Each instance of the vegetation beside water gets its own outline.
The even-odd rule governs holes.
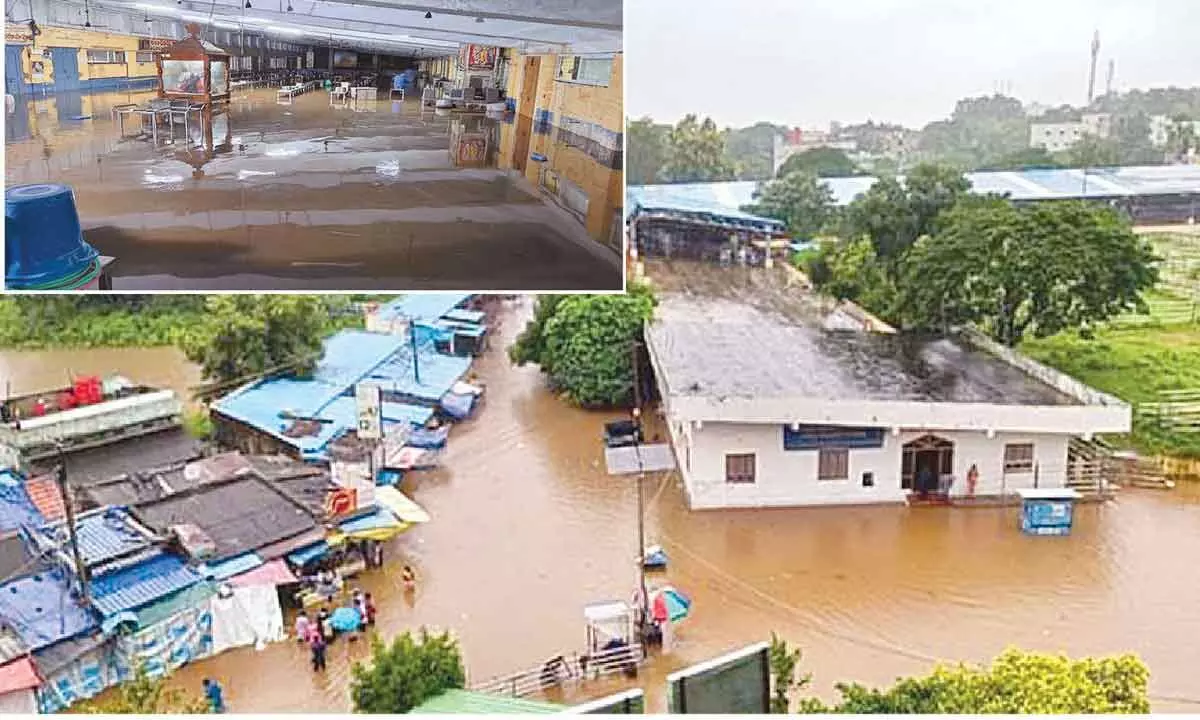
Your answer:
[[[1134,404],[1160,401],[1159,393],[1164,390],[1200,389],[1200,324],[1162,325],[1147,325],[1135,327],[1114,327],[1097,330],[1093,339],[1084,339],[1073,333],[1063,333],[1051,337],[1026,340],[1020,348],[1023,352],[1092,386]],[[1172,432],[1147,421],[1135,413],[1134,433],[1114,440],[1144,453],[1160,453],[1200,458],[1200,434]]]
[[[201,324],[207,314],[206,295],[128,295],[106,296],[81,294],[9,297],[0,298],[0,348],[17,349],[177,346],[182,346]],[[356,308],[359,303],[390,299],[393,295],[317,295],[329,320],[326,330],[331,332],[348,327],[362,327],[362,313]],[[267,298],[279,296],[249,296],[257,298]]]

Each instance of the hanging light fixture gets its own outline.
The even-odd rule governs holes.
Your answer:
[[[89,4],[87,0],[85,0],[85,21],[84,28],[91,28],[90,17],[90,8]]]
[[[286,9],[287,12],[292,12],[295,10],[294,9],[290,1],[289,2]]]
[[[251,9],[252,7],[250,0],[246,0],[245,7],[247,9]]]
[[[431,11],[427,11],[424,18],[428,20],[433,18]]]

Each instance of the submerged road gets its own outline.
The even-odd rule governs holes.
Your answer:
[[[1067,538],[1030,538],[1019,534],[1014,510],[881,507],[688,512],[674,479],[647,480],[649,541],[664,544],[672,562],[666,577],[694,599],[694,614],[680,626],[673,654],[656,659],[639,680],[653,708],[663,709],[666,673],[778,633],[805,651],[801,670],[813,673],[813,692],[832,700],[838,680],[884,685],[901,675],[926,672],[936,659],[984,662],[1010,646],[1083,655],[1136,652],[1150,667],[1155,712],[1200,710],[1195,668],[1200,666],[1200,574],[1193,569],[1200,552],[1200,486],[1183,486],[1172,492],[1124,490],[1115,503],[1079,508],[1075,533]],[[585,638],[581,610],[588,603],[629,597],[636,582],[636,493],[632,482],[605,476],[600,441],[602,423],[616,415],[569,409],[545,389],[536,367],[511,367],[503,351],[523,325],[533,302],[520,299],[505,310],[490,353],[476,363],[489,392],[479,416],[453,430],[442,470],[416,474],[406,489],[434,518],[391,543],[387,572],[362,577],[361,586],[377,596],[381,638],[424,625],[453,630],[460,638],[472,681],[530,668],[557,654],[581,649]],[[349,711],[350,662],[368,654],[364,642],[333,645],[326,675],[311,674],[306,651],[290,643],[230,652],[182,669],[172,681],[196,692],[203,677],[219,677],[234,712]],[[15,379],[14,392],[58,385],[65,367],[80,372],[121,371],[130,377],[187,388],[195,372],[170,350],[0,353],[0,372]],[[413,562],[421,579],[411,605],[407,602],[397,573],[401,562]],[[615,680],[579,694],[599,696],[622,686]]]

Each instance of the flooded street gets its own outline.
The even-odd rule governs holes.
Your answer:
[[[330,107],[328,94],[318,89],[280,105],[272,88],[237,92],[227,111],[206,122],[193,113],[189,127],[160,125],[157,148],[147,139],[123,138],[112,107],[149,101],[152,93],[65,94],[19,100],[6,129],[6,184],[61,182],[73,186],[86,239],[103,254],[114,257],[115,290],[357,289],[618,289],[622,280],[619,255],[590,236],[580,221],[512,170],[515,135],[507,121],[424,108],[415,100],[364,102],[354,109]],[[125,132],[132,135],[139,121],[136,115],[125,117]]]
[[[832,700],[838,680],[885,685],[901,674],[924,673],[936,659],[986,661],[1009,646],[1090,656],[1130,651],[1140,654],[1150,669],[1154,711],[1196,711],[1199,702],[1200,608],[1200,488],[1186,485],[1172,492],[1123,490],[1114,504],[1081,506],[1070,538],[1031,538],[1019,533],[1015,509],[849,507],[689,513],[673,479],[647,478],[648,541],[663,544],[671,557],[667,578],[694,599],[694,613],[679,627],[673,654],[653,660],[639,680],[652,710],[665,709],[665,676],[672,670],[769,637],[773,630],[805,651],[800,670],[813,673],[813,692]],[[382,637],[423,625],[451,629],[460,637],[472,682],[521,670],[584,646],[583,605],[629,598],[636,583],[636,492],[633,481],[604,474],[600,426],[615,415],[569,409],[545,390],[536,367],[512,368],[504,352],[533,306],[525,299],[504,313],[490,352],[475,365],[489,392],[479,416],[453,430],[441,471],[412,474],[405,488],[434,518],[391,543],[389,567],[398,570],[400,557],[416,566],[419,581],[414,603],[407,603],[397,574],[365,576],[359,585],[376,596]],[[173,680],[196,692],[204,676],[220,678],[232,712],[349,711],[350,660],[367,655],[365,644],[340,641],[331,648],[327,675],[313,676],[305,650],[290,643],[233,651],[182,669]],[[173,350],[0,353],[0,364],[15,391],[60,385],[66,371],[119,371],[136,380],[185,387],[197,380]],[[587,691],[596,696],[617,687],[614,683]]]

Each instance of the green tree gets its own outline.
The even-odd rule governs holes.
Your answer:
[[[726,136],[709,117],[700,122],[695,115],[687,115],[669,133],[670,152],[663,175],[667,182],[680,183],[708,182],[730,180],[735,176],[735,169],[726,156]]]
[[[90,714],[120,714],[143,715],[170,714],[200,714],[209,712],[208,702],[202,697],[185,693],[182,689],[169,686],[165,677],[150,677],[140,665],[135,669],[133,677],[122,683],[104,699],[85,705],[85,711]]]
[[[633,383],[632,350],[653,310],[654,298],[645,286],[631,286],[626,295],[580,295],[563,297],[539,319],[536,314],[523,335],[523,347],[513,353],[514,360],[520,362],[537,362],[552,386],[572,402],[587,407],[625,405],[631,398]],[[540,323],[540,330],[533,336],[532,331]]]
[[[1063,153],[1063,159],[1068,166],[1080,168],[1099,167],[1108,167],[1120,165],[1122,154],[1120,146],[1114,138],[1103,138],[1090,134],[1085,134]]]
[[[811,673],[797,677],[797,670],[802,658],[802,650],[790,648],[786,641],[772,633],[769,650],[769,662],[771,678],[772,696],[770,702],[770,714],[788,714],[790,707],[790,699],[793,691],[807,687],[811,682]]]
[[[377,638],[373,640],[370,664],[356,663],[352,669],[351,697],[356,712],[374,714],[400,714],[407,713],[432,698],[452,689],[462,689],[465,685],[465,671],[457,641],[447,633],[432,635],[425,628],[421,628],[416,638],[409,631],[397,636],[389,646]]]
[[[843,234],[849,238],[866,237],[870,239],[877,255],[892,278],[896,276],[899,261],[918,239],[933,232],[939,215],[969,194],[970,183],[961,172],[948,166],[933,164],[923,164],[915,167],[901,182],[891,177],[883,177],[851,203],[844,213]]]
[[[835,298],[852,300],[880,317],[891,319],[897,298],[896,285],[876,255],[869,239],[864,237],[822,243],[816,252],[802,256],[803,268],[815,286],[824,293]]]
[[[726,134],[726,156],[729,164],[736,168],[738,180],[769,180],[772,176],[773,158],[775,137],[781,129],[771,123],[760,122],[748,127],[729,129]]]
[[[654,184],[661,181],[661,176],[670,154],[670,126],[655,123],[650,117],[627,121],[626,177],[627,183],[632,186]]]
[[[1055,202],[1019,208],[1000,198],[982,197],[963,202],[945,213],[940,231],[919,241],[907,255],[901,285],[900,305],[907,327],[942,329],[969,322],[977,324],[999,342],[1013,347],[1028,334],[1041,338],[1071,328],[1080,329],[1142,305],[1141,293],[1157,283],[1156,259],[1148,243],[1139,238],[1116,211],[1082,202]]]
[[[901,679],[887,690],[871,689],[858,684],[838,684],[842,700],[831,707],[810,699],[802,703],[802,712],[815,713],[880,714],[1143,714],[1149,712],[1148,687],[1149,671],[1141,660],[1132,655],[1074,660],[1065,656],[1007,650],[988,667],[938,665],[928,676]]]
[[[535,304],[533,316],[508,350],[510,361],[519,366],[529,363],[540,364],[543,360],[545,350],[544,329],[547,322],[552,318],[561,302],[569,296],[561,295],[539,295]]]
[[[802,172],[794,172],[779,179],[760,184],[754,195],[755,202],[742,208],[746,212],[777,219],[786,223],[791,234],[799,238],[810,238],[822,231],[834,215],[833,194],[827,185],[813,174]]]
[[[1039,168],[1060,168],[1065,166],[1058,159],[1043,147],[1026,148],[1006,154],[982,169],[995,171],[1010,170],[1019,170]]]
[[[1168,142],[1168,151],[1178,158],[1186,158],[1192,149],[1197,147],[1197,137],[1194,124],[1186,115],[1179,114],[1173,117],[1167,128]]]
[[[838,148],[815,148],[791,155],[784,161],[777,174],[777,178],[783,178],[787,175],[796,172],[811,174],[817,177],[843,177],[852,176],[858,173],[858,168],[845,152]]]
[[[329,307],[320,295],[211,295],[206,302],[206,312],[199,324],[184,340],[183,349],[189,359],[200,364],[206,377],[222,383],[285,369],[301,374],[309,372],[320,359],[323,340],[331,326]]]

